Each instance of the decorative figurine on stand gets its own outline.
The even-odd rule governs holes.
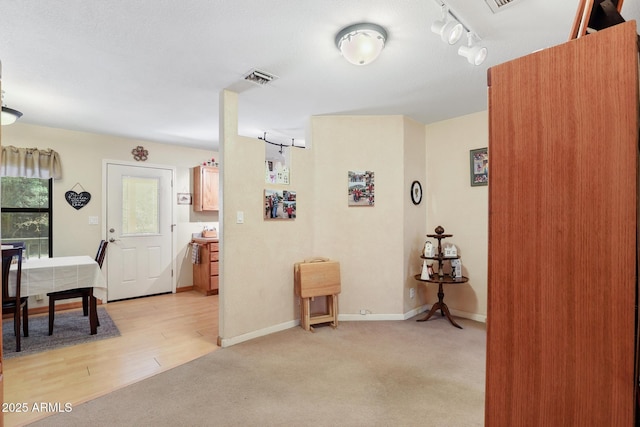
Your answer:
[[[421,277],[420,275],[421,280],[426,280],[430,279],[429,268],[427,265],[427,261],[423,259],[423,263],[421,273]]]
[[[447,245],[444,249],[444,256],[449,257],[453,257],[457,256],[457,248],[455,245],[451,244],[449,245]]]
[[[424,246],[423,253],[425,257],[434,257],[435,255],[435,249],[431,241],[426,241]]]
[[[462,276],[462,267],[461,260],[459,259],[453,259],[455,260],[451,260],[451,266],[452,268],[451,273],[451,277],[454,278],[461,278]]]

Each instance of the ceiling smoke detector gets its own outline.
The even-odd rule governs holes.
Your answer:
[[[491,9],[493,13],[496,13],[501,11],[517,2],[516,0],[485,0],[485,2]]]
[[[257,85],[264,85],[278,78],[273,75],[266,72],[255,69],[249,72],[244,78],[244,79]]]

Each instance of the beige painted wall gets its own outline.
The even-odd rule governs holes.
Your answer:
[[[404,166],[403,203],[404,207],[403,230],[404,258],[403,262],[404,272],[404,312],[406,317],[416,314],[416,310],[422,308],[426,302],[425,287],[415,280],[414,275],[419,274],[422,265],[420,257],[422,252],[426,234],[427,216],[427,198],[425,193],[427,180],[426,159],[426,134],[424,124],[405,118],[404,123]],[[414,205],[411,199],[410,191],[411,185],[416,180],[421,183],[423,190],[423,197],[420,204]],[[415,289],[415,298],[410,298],[409,289]]]
[[[487,226],[487,187],[470,187],[469,182],[469,150],[487,146],[487,112],[482,112],[425,126],[403,116],[312,116],[307,150],[292,150],[292,175],[290,188],[298,192],[298,218],[293,222],[274,223],[262,220],[262,189],[275,187],[265,185],[262,169],[264,150],[263,141],[237,135],[238,94],[226,92],[221,94],[223,179],[221,326],[222,345],[229,345],[295,325],[299,317],[299,308],[293,295],[292,265],[309,256],[323,256],[340,261],[342,284],[340,299],[340,319],[346,320],[406,319],[437,301],[436,288],[416,283],[412,275],[419,273],[421,262],[419,255],[427,236],[439,224],[455,235],[451,242],[458,246],[469,283],[445,290],[447,303],[454,314],[482,321],[486,318]],[[347,174],[348,170],[371,170],[375,172],[376,207],[349,207],[347,203]],[[423,202],[416,207],[411,201],[408,188],[415,179],[423,183]],[[235,224],[238,211],[244,214],[245,224]],[[411,287],[417,290],[415,298],[409,296]]]
[[[427,184],[425,193],[427,210],[427,231],[432,234],[436,226],[443,225],[446,233],[453,234],[452,238],[444,241],[456,244],[463,264],[463,274],[471,279],[467,284],[446,286],[444,290],[446,302],[452,313],[481,321],[486,320],[487,306],[488,218],[488,187],[470,187],[470,170],[469,150],[488,146],[488,113],[484,111],[426,126],[427,142]],[[429,286],[428,299],[430,304],[437,300],[437,286]]]
[[[224,90],[221,94],[221,145],[222,171],[221,175],[222,199],[221,239],[220,336],[224,346],[249,339],[253,337],[294,326],[299,310],[293,291],[293,267],[294,263],[312,255],[312,221],[320,213],[314,209],[312,149],[291,149],[292,172],[289,186],[265,184],[264,164],[265,158],[265,143],[257,138],[237,136],[238,106],[238,94]],[[297,191],[297,218],[293,221],[264,221],[264,188]],[[244,223],[239,225],[236,221],[238,211],[244,214]]]
[[[341,261],[342,292],[340,296],[340,318],[346,320],[403,319],[405,313],[419,304],[416,297],[411,304],[408,288],[417,286],[408,277],[417,272],[418,262],[410,259],[421,243],[412,236],[423,234],[425,218],[409,200],[409,185],[415,178],[424,182],[424,126],[400,116],[322,116],[312,118],[312,137],[315,154],[315,195],[318,211],[314,223],[314,249],[317,254]],[[369,170],[375,172],[375,207],[349,207],[347,201],[347,175],[349,170],[356,171]]]
[[[293,293],[292,267],[294,263],[310,256],[325,256],[341,261],[343,288],[340,304],[341,319],[349,320],[402,319],[436,301],[435,290],[416,283],[412,276],[420,271],[419,254],[427,234],[440,224],[455,236],[451,241],[459,247],[469,284],[445,289],[447,303],[454,314],[481,320],[486,316],[487,222],[487,187],[469,187],[469,150],[487,146],[487,112],[482,112],[425,126],[402,116],[324,116],[311,118],[309,148],[291,150],[292,175],[289,187],[264,184],[264,141],[237,135],[238,96],[226,91],[221,96],[224,125],[221,136],[222,203],[224,215],[221,219],[222,273],[220,304],[221,320],[220,335],[225,345],[294,326],[299,318],[299,308]],[[131,160],[131,149],[142,144],[150,153],[148,163],[176,166],[176,192],[192,191],[191,167],[217,154],[211,151],[179,147],[180,156],[176,156],[176,146],[16,123],[3,128],[3,144],[28,147],[51,148],[61,153],[64,177],[54,184],[54,251],[57,256],[94,252],[98,241],[104,234],[102,227],[102,159]],[[203,225],[218,223],[218,214],[195,214],[189,206],[176,206],[178,286],[190,286],[192,278],[187,249],[192,232],[200,231]],[[262,193],[265,188],[288,189],[298,192],[298,217],[295,221],[271,222],[262,219]],[[376,174],[376,204],[374,208],[347,206],[347,170],[373,170]],[[78,212],[64,201],[64,193],[77,183],[92,194],[92,202]],[[412,180],[422,181],[424,195],[422,203],[414,207],[408,195]],[[99,216],[101,226],[88,225],[88,216]],[[238,211],[244,213],[244,224],[235,224]],[[417,288],[416,298],[409,298],[410,288]]]
[[[218,154],[212,151],[181,147],[166,144],[38,126],[18,122],[12,125],[2,127],[3,145],[13,145],[19,147],[51,148],[60,154],[63,171],[63,178],[54,182],[53,210],[53,250],[55,255],[62,256],[81,254],[95,255],[98,243],[105,235],[102,213],[102,159],[121,160],[135,162],[131,154],[132,149],[141,144],[150,153],[146,163],[176,167],[175,192],[192,192],[193,186],[190,168]],[[176,258],[176,277],[177,287],[192,286],[192,266],[188,257],[188,244],[191,238],[191,233],[200,231],[205,224],[210,225],[217,224],[218,213],[195,213],[190,205],[178,205],[174,203],[174,218],[177,225],[175,234],[177,251]],[[78,183],[91,194],[91,202],[80,210],[73,209],[65,200],[64,193],[72,188]],[[98,216],[100,225],[88,225],[88,216]],[[36,303],[30,301],[30,306],[36,306],[47,302]],[[74,191],[80,191],[78,186]]]

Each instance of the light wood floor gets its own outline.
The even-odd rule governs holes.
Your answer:
[[[218,295],[206,297],[193,291],[110,303],[106,304],[106,309],[120,331],[122,336],[37,354],[9,359],[4,362],[4,403],[27,403],[30,409],[34,403],[44,402],[76,405],[177,366],[216,350],[218,333]],[[20,426],[44,417],[49,414],[27,412],[22,414],[4,413],[4,423],[5,427]]]

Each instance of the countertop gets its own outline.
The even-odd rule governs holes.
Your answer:
[[[192,241],[196,243],[212,243],[217,242],[220,240],[216,237],[217,238],[211,238],[200,237],[196,238],[192,238]]]

